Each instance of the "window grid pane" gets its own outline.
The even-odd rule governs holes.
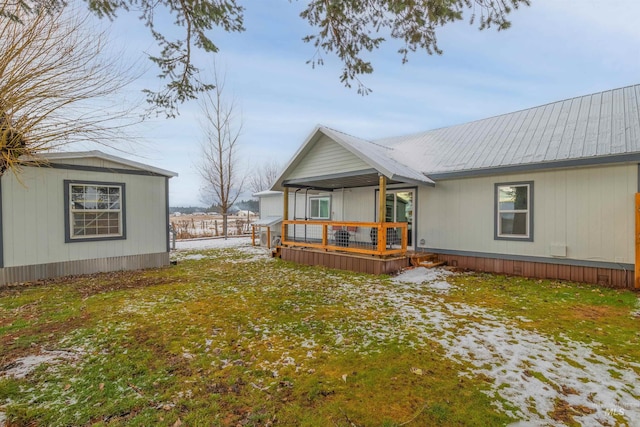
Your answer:
[[[96,237],[99,236],[122,236],[120,198],[122,186],[102,186],[94,185],[72,184],[71,189],[70,212],[71,220],[72,224],[71,229],[71,238]]]

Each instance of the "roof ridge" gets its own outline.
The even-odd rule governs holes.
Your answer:
[[[320,129],[328,129],[328,130],[342,134],[352,138],[358,139],[376,146],[382,148],[389,150],[393,150],[393,148],[378,143],[372,140],[367,139],[346,133],[346,132],[335,129],[328,126],[320,125]]]

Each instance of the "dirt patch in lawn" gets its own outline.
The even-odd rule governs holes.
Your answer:
[[[72,276],[36,281],[25,283],[17,283],[0,286],[0,297],[10,297],[13,295],[18,295],[28,289],[46,286],[48,288],[59,286],[67,287],[69,289],[73,289],[80,293],[84,298],[101,293],[120,290],[141,288],[169,283],[175,281],[170,277],[152,274],[146,274],[144,272],[116,271],[118,272],[100,273],[76,277]]]
[[[571,318],[578,320],[599,320],[618,315],[623,311],[619,308],[608,306],[579,305],[575,305],[569,314],[568,312],[566,317]]]

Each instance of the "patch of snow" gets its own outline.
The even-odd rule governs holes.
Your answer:
[[[436,268],[432,269],[428,269],[424,267],[417,267],[415,268],[405,270],[393,279],[391,281],[398,283],[406,283],[421,284],[426,282],[430,283],[443,278],[452,274],[452,273],[446,270]]]
[[[207,257],[201,254],[190,254],[182,257],[181,256],[181,260],[201,260]]]
[[[4,412],[0,412],[0,427],[5,427],[6,423],[6,414]]]
[[[82,352],[79,350],[72,351],[52,350],[54,351],[43,350],[41,354],[22,357],[15,360],[8,365],[4,369],[0,374],[0,377],[9,377],[19,379],[24,378],[42,364],[46,364],[50,365],[62,362],[68,360],[77,360]]]
[[[475,306],[459,303],[447,303],[436,296],[425,295],[421,290],[436,285],[440,280],[437,270],[431,273],[414,268],[393,279],[399,286],[392,287],[384,298],[404,319],[404,328],[418,331],[417,345],[422,345],[429,339],[436,339],[449,357],[461,363],[469,376],[483,375],[493,380],[489,394],[495,398],[494,403],[502,412],[521,420],[512,426],[554,425],[556,421],[551,416],[557,401],[563,400],[572,407],[581,409],[572,414],[573,420],[582,425],[616,425],[615,415],[631,420],[640,419],[640,405],[636,404],[640,388],[640,377],[633,369],[637,364],[629,361],[608,359],[595,353],[589,345],[563,337],[559,339],[519,328],[509,320]],[[508,407],[501,402],[508,402]]]
[[[392,279],[393,282],[398,283],[424,285],[433,290],[439,293],[445,293],[450,290],[452,286],[445,280],[441,280],[452,274],[452,273],[446,270],[438,268],[429,269],[424,267],[418,267],[405,270],[396,277]]]
[[[630,313],[632,317],[640,318],[640,298],[639,298],[636,303],[636,306],[638,308]]]
[[[216,249],[227,248],[234,248],[244,246],[251,246],[251,237],[229,237],[225,240],[222,236],[217,238],[193,239],[176,241],[176,251],[193,250]]]

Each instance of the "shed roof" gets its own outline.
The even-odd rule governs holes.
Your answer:
[[[175,177],[179,175],[177,173],[145,164],[133,161],[105,153],[98,150],[93,150],[91,151],[67,152],[44,153],[39,155],[38,159],[35,159],[36,162],[42,160],[51,163],[62,163],[66,160],[85,159],[94,158],[104,160],[113,163],[121,165],[126,169],[131,169],[158,175],[169,177]],[[26,158],[25,161],[32,161],[32,158]]]

